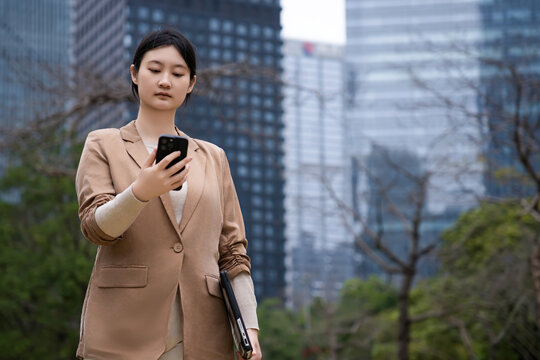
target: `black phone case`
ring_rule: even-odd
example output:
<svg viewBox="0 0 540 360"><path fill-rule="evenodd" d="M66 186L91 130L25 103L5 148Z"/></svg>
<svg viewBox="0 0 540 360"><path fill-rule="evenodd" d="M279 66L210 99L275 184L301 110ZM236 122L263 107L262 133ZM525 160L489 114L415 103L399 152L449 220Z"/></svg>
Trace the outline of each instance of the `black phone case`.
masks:
<svg viewBox="0 0 540 360"><path fill-rule="evenodd" d="M158 143L156 157L156 163L158 163L165 157L176 150L181 152L180 156L172 160L167 167L168 168L172 166L182 160L187 156L188 144L188 139L184 137L172 135L161 135L158 140ZM173 190L179 191L183 187L181 186ZM184 167L180 169L178 173L184 170Z"/></svg>

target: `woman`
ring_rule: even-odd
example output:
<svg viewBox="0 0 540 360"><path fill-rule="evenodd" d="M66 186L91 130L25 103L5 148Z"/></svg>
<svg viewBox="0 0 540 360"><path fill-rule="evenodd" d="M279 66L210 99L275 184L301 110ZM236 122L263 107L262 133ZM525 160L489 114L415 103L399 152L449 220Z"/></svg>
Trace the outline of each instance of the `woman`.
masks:
<svg viewBox="0 0 540 360"><path fill-rule="evenodd" d="M254 349L253 359L262 359L257 336L256 307L242 216L225 154L221 148L207 142L190 138L186 158L167 170L166 166L180 153L172 153L156 164L156 144L160 134L184 135L174 124L176 110L187 101L196 82L196 65L194 48L183 35L174 30L160 30L148 34L137 47L131 67L132 89L140 104L137 119L119 129L102 129L90 133L87 138L76 177L76 182L82 231L87 239L99 245L82 312L80 340L76 356L88 360L138 359L151 360L233 359L234 355L232 337L219 284L219 270L226 269L232 281Z"/></svg>

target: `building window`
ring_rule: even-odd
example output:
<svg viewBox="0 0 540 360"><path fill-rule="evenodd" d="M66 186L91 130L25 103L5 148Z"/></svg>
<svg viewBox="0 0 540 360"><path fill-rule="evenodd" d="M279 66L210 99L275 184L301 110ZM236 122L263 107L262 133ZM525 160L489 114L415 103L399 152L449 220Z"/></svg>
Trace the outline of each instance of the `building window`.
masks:
<svg viewBox="0 0 540 360"><path fill-rule="evenodd" d="M245 24L241 23L239 24L237 24L237 34L242 36L247 34L247 26Z"/></svg>
<svg viewBox="0 0 540 360"><path fill-rule="evenodd" d="M274 100L271 98L265 98L264 102L264 106L268 108L272 108L274 105Z"/></svg>
<svg viewBox="0 0 540 360"><path fill-rule="evenodd" d="M247 105L248 101L248 96L246 95L241 95L237 97L237 103L242 106L243 106Z"/></svg>
<svg viewBox="0 0 540 360"><path fill-rule="evenodd" d="M220 53L219 49L215 48L212 48L210 51L210 58L214 60L216 60L220 58Z"/></svg>
<svg viewBox="0 0 540 360"><path fill-rule="evenodd" d="M219 45L220 43L220 36L216 34L211 34L209 38L209 41L211 45Z"/></svg>
<svg viewBox="0 0 540 360"><path fill-rule="evenodd" d="M260 121L262 115L260 110L254 109L251 111L252 119L256 121Z"/></svg>
<svg viewBox="0 0 540 360"><path fill-rule="evenodd" d="M251 98L251 105L254 106L258 106L256 107L260 106L261 102L261 98L260 97L256 95L252 95Z"/></svg>
<svg viewBox="0 0 540 360"><path fill-rule="evenodd" d="M246 80L239 80L237 83L238 88L241 90L247 90L248 84Z"/></svg>
<svg viewBox="0 0 540 360"><path fill-rule="evenodd" d="M260 43L257 41L252 41L250 45L250 47L251 51L256 52L260 51Z"/></svg>
<svg viewBox="0 0 540 360"><path fill-rule="evenodd" d="M150 31L149 30L150 28L148 23L142 22L138 24L138 30L140 34L145 34Z"/></svg>
<svg viewBox="0 0 540 360"><path fill-rule="evenodd" d="M228 50L224 50L223 53L223 60L228 61L232 61L233 59L233 55L232 51Z"/></svg>
<svg viewBox="0 0 540 360"><path fill-rule="evenodd" d="M261 197L259 196L252 196L251 199L252 205L258 207L262 207L263 205L263 201Z"/></svg>
<svg viewBox="0 0 540 360"><path fill-rule="evenodd" d="M252 185L252 191L256 193L261 193L262 191L262 184L259 182L254 182ZM262 233L262 228L261 230L261 235Z"/></svg>
<svg viewBox="0 0 540 360"><path fill-rule="evenodd" d="M219 31L220 27L220 20L216 18L211 18L209 21L209 26L210 30L215 31Z"/></svg>
<svg viewBox="0 0 540 360"><path fill-rule="evenodd" d="M173 24L177 24L179 20L178 15L176 14L169 14L169 23Z"/></svg>
<svg viewBox="0 0 540 360"><path fill-rule="evenodd" d="M275 114L269 111L265 111L264 114L264 120L267 122L274 122L275 118Z"/></svg>
<svg viewBox="0 0 540 360"><path fill-rule="evenodd" d="M261 92L260 91L261 88L259 83L257 82L252 82L251 85L251 91L255 93Z"/></svg>
<svg viewBox="0 0 540 360"><path fill-rule="evenodd" d="M263 212L260 210L255 210L251 211L251 216L253 219L254 220L259 220L259 221L263 219Z"/></svg>
<svg viewBox="0 0 540 360"><path fill-rule="evenodd" d="M255 24L252 24L250 28L250 33L252 37L258 37L260 34L260 26Z"/></svg>
<svg viewBox="0 0 540 360"><path fill-rule="evenodd" d="M238 156L238 161L241 163L247 163L248 161L248 157L247 153L243 152L241 152Z"/></svg>
<svg viewBox="0 0 540 360"><path fill-rule="evenodd" d="M142 6L138 8L138 17L141 19L147 19L149 16L149 9L147 8L148 7Z"/></svg>
<svg viewBox="0 0 540 360"><path fill-rule="evenodd" d="M248 147L248 142L246 138L244 137L240 137L237 142L238 147L240 148L244 148L244 149Z"/></svg>
<svg viewBox="0 0 540 360"><path fill-rule="evenodd" d="M239 176L246 177L247 177L248 173L248 169L247 166L243 165L240 165L238 168L238 172Z"/></svg>
<svg viewBox="0 0 540 360"><path fill-rule="evenodd" d="M223 46L226 47L231 47L233 42L231 36L223 36Z"/></svg>
<svg viewBox="0 0 540 360"><path fill-rule="evenodd" d="M221 86L226 89L230 89L232 86L232 80L229 78L222 78L221 82Z"/></svg>
<svg viewBox="0 0 540 360"><path fill-rule="evenodd" d="M247 41L244 39L238 39L237 42L237 47L241 49L246 49L247 47Z"/></svg>
<svg viewBox="0 0 540 360"><path fill-rule="evenodd" d="M154 22L163 22L164 18L164 14L162 10L160 9L154 9L153 13L152 18Z"/></svg>
<svg viewBox="0 0 540 360"><path fill-rule="evenodd" d="M264 42L264 50L267 52L273 52L274 48L273 43L269 41L265 41L267 42Z"/></svg>
<svg viewBox="0 0 540 360"><path fill-rule="evenodd" d="M232 32L233 28L233 22L229 20L225 20L223 23L223 31L228 33Z"/></svg>
<svg viewBox="0 0 540 360"><path fill-rule="evenodd" d="M272 39L273 37L274 32L272 28L267 26L265 26L263 31L264 37L268 39Z"/></svg>
<svg viewBox="0 0 540 360"><path fill-rule="evenodd" d="M247 56L245 52L239 51L237 53L237 61L241 61L245 60Z"/></svg>

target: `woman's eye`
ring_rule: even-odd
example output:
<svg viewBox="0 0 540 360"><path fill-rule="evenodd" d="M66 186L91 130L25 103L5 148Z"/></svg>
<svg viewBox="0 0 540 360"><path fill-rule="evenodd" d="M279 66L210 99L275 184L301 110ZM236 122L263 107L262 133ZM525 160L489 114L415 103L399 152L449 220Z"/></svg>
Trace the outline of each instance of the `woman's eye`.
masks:
<svg viewBox="0 0 540 360"><path fill-rule="evenodd" d="M159 70L155 69L149 69L150 72L155 73L159 73Z"/></svg>
<svg viewBox="0 0 540 360"><path fill-rule="evenodd" d="M180 77L184 75L182 74L180 74L176 73L172 75L175 75L173 76Z"/></svg>

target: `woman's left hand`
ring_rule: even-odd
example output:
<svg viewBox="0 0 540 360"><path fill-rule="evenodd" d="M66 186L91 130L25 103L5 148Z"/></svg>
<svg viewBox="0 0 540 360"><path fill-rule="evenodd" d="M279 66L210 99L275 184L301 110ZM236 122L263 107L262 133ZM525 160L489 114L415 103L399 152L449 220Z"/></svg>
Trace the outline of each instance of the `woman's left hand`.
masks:
<svg viewBox="0 0 540 360"><path fill-rule="evenodd" d="M247 331L253 350L252 352L252 356L249 360L260 360L262 359L262 355L258 339L258 330L250 328ZM237 351L237 356L238 360L243 360L242 355L238 352Z"/></svg>

